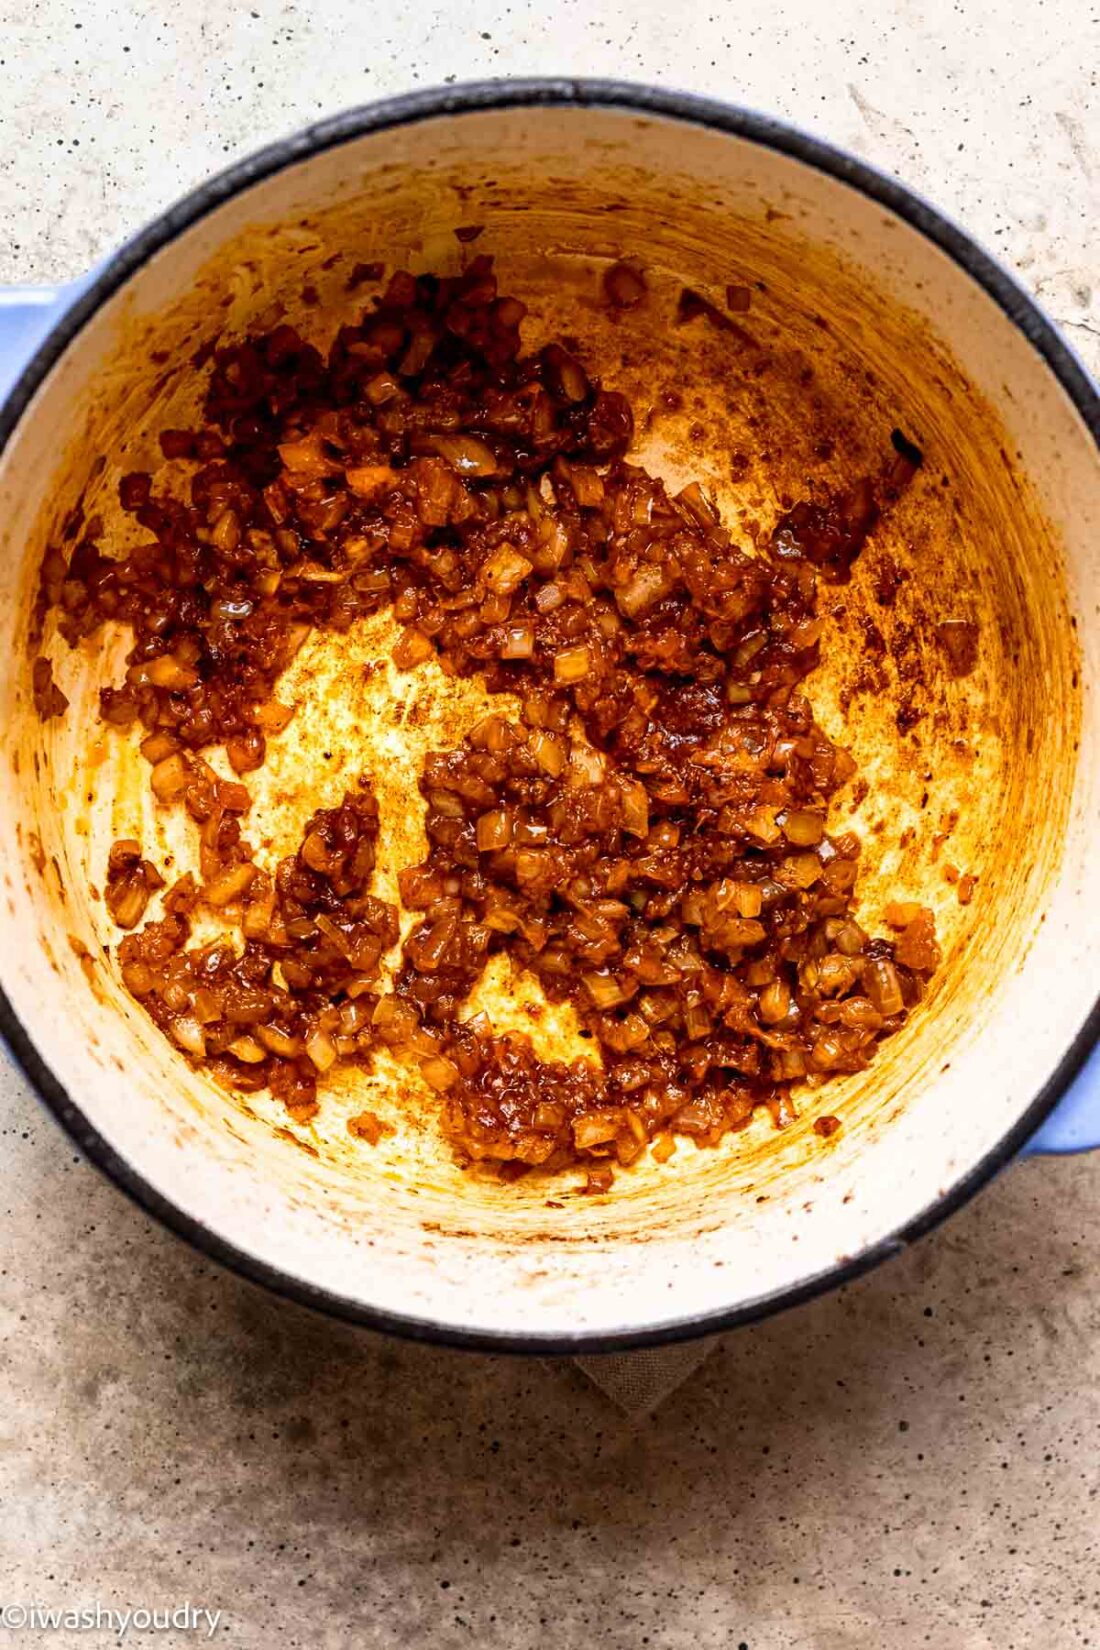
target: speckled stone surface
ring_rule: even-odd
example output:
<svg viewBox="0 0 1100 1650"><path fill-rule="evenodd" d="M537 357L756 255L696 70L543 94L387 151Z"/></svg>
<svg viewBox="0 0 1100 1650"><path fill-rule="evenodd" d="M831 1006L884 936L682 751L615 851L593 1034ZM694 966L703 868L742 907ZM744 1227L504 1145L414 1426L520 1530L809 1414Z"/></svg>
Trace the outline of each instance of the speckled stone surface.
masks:
<svg viewBox="0 0 1100 1650"><path fill-rule="evenodd" d="M0 1081L0 1601L131 1608L191 1603L222 1611L217 1640L249 1650L406 1645L658 1648L1044 1650L1100 1643L1100 1162L1086 1159L1019 1165L920 1248L847 1290L724 1341L698 1374L643 1424L624 1420L572 1365L487 1358L383 1341L280 1304L211 1266L153 1226L79 1160L13 1071ZM0 281L70 277L209 170L278 134L349 103L449 78L562 70L657 80L739 100L805 124L906 177L963 220L1020 271L1094 367L1100 362L1097 223L1100 219L1100 16L1081 0L1040 0L1025 9L930 0L706 2L670 18L653 0L525 5L211 3L75 6L60 0L4 0L0 16ZM2 1643L113 1644L113 1632L5 1632ZM167 1632L158 1643L196 1643L199 1635Z"/></svg>

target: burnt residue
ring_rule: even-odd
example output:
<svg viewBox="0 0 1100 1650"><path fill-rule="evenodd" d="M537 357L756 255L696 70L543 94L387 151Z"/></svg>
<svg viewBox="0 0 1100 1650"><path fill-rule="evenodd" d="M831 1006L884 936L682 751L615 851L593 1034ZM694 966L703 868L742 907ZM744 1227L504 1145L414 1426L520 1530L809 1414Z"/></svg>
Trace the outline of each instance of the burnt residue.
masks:
<svg viewBox="0 0 1100 1650"><path fill-rule="evenodd" d="M96 985L96 962L92 953L79 937L71 933L67 936L69 947L77 958L83 971L90 984Z"/></svg>
<svg viewBox="0 0 1100 1650"><path fill-rule="evenodd" d="M873 589L874 599L880 607L893 608L897 601L898 593L909 574L889 552L883 551L873 558Z"/></svg>
<svg viewBox="0 0 1100 1650"><path fill-rule="evenodd" d="M67 708L69 702L66 696L57 685L53 677L53 669L50 659L40 656L34 660L32 670L32 691L34 706L40 720L47 721L53 717L61 716Z"/></svg>
<svg viewBox="0 0 1100 1650"><path fill-rule="evenodd" d="M280 1138L286 1140L308 1156L317 1159L321 1156L317 1146L313 1143L287 1127L276 1125L272 1131Z"/></svg>
<svg viewBox="0 0 1100 1650"><path fill-rule="evenodd" d="M967 677L974 671L978 660L979 626L975 621L952 619L935 624L935 636L941 647L948 675L955 679Z"/></svg>
<svg viewBox="0 0 1100 1650"><path fill-rule="evenodd" d="M907 438L900 429L894 428L891 432L890 439L895 451L914 472L923 465L924 457L921 448Z"/></svg>
<svg viewBox="0 0 1100 1650"><path fill-rule="evenodd" d="M41 837L36 829L27 829L26 834L28 856L35 870L40 877L44 875L47 861Z"/></svg>
<svg viewBox="0 0 1100 1650"><path fill-rule="evenodd" d="M381 280L385 272L385 264L380 261L368 262L360 262L355 264L349 275L345 284L345 290L349 293L353 293L359 290L363 285L376 283Z"/></svg>
<svg viewBox="0 0 1100 1650"><path fill-rule="evenodd" d="M702 317L718 331L734 339L739 343L754 350L760 347L756 338L745 328L735 321L715 303L693 288L685 287L681 290L677 303L675 315L676 323L682 326Z"/></svg>

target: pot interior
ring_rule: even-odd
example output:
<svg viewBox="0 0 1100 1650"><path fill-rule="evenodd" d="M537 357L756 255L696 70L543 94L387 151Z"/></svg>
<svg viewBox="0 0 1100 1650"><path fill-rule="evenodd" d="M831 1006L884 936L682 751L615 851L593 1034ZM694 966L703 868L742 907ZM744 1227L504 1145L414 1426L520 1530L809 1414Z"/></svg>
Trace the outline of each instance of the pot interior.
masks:
<svg viewBox="0 0 1100 1650"><path fill-rule="evenodd" d="M447 114L348 141L287 167L202 216L141 265L77 334L39 389L0 462L7 785L0 803L0 951L4 989L30 1039L89 1123L150 1187L255 1261L363 1307L461 1332L556 1337L625 1333L728 1310L801 1283L874 1245L951 1191L1024 1115L1087 1018L1097 979L1097 869L1086 848L1097 818L1096 629L1100 467L1088 432L1040 356L973 279L903 221L810 164L699 125L617 109L549 108ZM711 487L738 542L771 522L815 480L844 484L878 468L895 428L922 447L925 466L859 558L851 585L824 590L822 664L806 685L820 722L851 748L870 787L862 803L848 786L831 819L862 834L861 921L877 933L890 897L934 907L945 961L924 1002L864 1073L804 1094L799 1122L780 1133L764 1117L709 1151L681 1141L671 1162L622 1171L608 1196L581 1195L581 1173L503 1183L455 1164L418 1076L392 1065L330 1084L314 1121L298 1125L265 1096L230 1096L195 1074L121 988L102 890L110 842L136 835L150 858L181 872L196 859L192 826L155 806L137 739L98 724L98 688L120 677L127 636L102 634L71 652L48 627L41 647L30 639L39 564L76 506L104 518L106 544L131 545L138 531L116 507L120 475L158 464L157 431L194 423L202 376L191 363L198 347L288 318L318 344L363 310L376 286L348 287L357 263L451 273L475 251L494 255L502 289L527 304L526 345L568 335L607 385L630 394L640 431L634 454L676 486L698 477ZM484 691L427 667L402 677L388 663L396 626L383 614L343 637L314 635L279 688L298 713L255 775L248 836L272 862L298 840L303 820L369 771L382 804L379 892L396 899L395 870L424 851L418 777L425 750L453 744L487 707ZM727 284L748 287L752 306L734 331L674 319L685 284L723 305ZM601 272L621 255L645 267L650 296L640 308L611 316L601 299ZM40 723L31 704L31 659L42 650L71 705L63 718ZM498 1028L520 1023L529 983L497 975L481 991ZM959 676L936 628L949 620L977 626L975 668ZM346 1118L366 1105L396 1126L375 1148L349 1136ZM948 863L978 879L968 906L943 874ZM826 1143L811 1128L823 1110L842 1116L844 1129ZM550 1015L535 1043L560 1054L565 1034ZM481 225L473 247L454 233Z"/></svg>

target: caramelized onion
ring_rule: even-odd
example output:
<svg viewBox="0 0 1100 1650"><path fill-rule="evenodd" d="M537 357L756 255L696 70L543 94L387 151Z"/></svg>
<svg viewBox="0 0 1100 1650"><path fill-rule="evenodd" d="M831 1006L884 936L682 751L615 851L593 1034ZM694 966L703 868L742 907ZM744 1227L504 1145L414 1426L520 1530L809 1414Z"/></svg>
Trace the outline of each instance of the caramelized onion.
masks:
<svg viewBox="0 0 1100 1650"><path fill-rule="evenodd" d="M449 279L398 272L324 354L288 325L214 350L199 429L165 432L161 449L181 473L125 475L119 500L146 537L118 560L101 549L95 524L44 559L43 592L64 641L75 645L110 621L133 635L124 678L101 695L104 720L138 732L157 801L187 811L197 843L197 871L162 893L163 878L132 839L115 844L107 870L105 906L127 933L118 948L122 980L168 1037L223 1084L270 1091L303 1124L338 1065L369 1066L380 1045L419 1067L460 1158L508 1175L584 1163L594 1193L646 1149L665 1162L681 1133L708 1148L765 1106L780 1127L795 1117L790 1084L861 1070L916 1003L940 958L931 911L907 901L887 905L890 939L873 939L855 919L859 838L828 830L830 802L856 765L817 725L804 686L827 639L816 599L820 581L841 582L917 461L902 451L842 491L819 484L743 552L700 481L672 495L627 458L633 413L563 342L521 355L522 306L498 293L490 259L478 257ZM446 677L478 677L502 706L451 749L429 753L421 779L428 849L422 865L388 867L414 920L399 949L397 910L373 892L378 813L367 783L308 820L295 853L267 864L244 837L248 781L293 713L276 695L280 677L314 629L342 632L385 605L400 627L392 662L407 671L434 659ZM527 973L588 1039L592 1059L542 1060L519 1034L499 1034L466 1004L495 954ZM602 276L608 306L625 311L648 297L640 270L620 262ZM752 341L710 300L686 290L679 307L750 348ZM35 662L39 713L65 714L46 660ZM225 934L200 945L191 927L200 908L205 926L221 911ZM219 744L240 780L222 780L201 753ZM364 1112L351 1134L373 1142L384 1126ZM747 307L748 288L729 288L729 308Z"/></svg>

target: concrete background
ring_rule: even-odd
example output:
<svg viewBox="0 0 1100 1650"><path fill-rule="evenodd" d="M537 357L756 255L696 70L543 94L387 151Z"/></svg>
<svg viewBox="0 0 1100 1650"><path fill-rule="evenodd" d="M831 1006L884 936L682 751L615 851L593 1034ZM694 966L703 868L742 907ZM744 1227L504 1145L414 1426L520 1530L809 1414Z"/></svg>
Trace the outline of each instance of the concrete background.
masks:
<svg viewBox="0 0 1100 1650"><path fill-rule="evenodd" d="M647 1422L626 1421L572 1365L461 1355L383 1341L285 1307L217 1270L155 1228L80 1161L13 1072L0 1076L0 1602L136 1607L191 1603L223 1611L217 1639L250 1650L399 1645L713 1647L1052 1650L1100 1643L1097 1488L1100 1478L1100 1164L1084 1159L1020 1165L918 1249L850 1289L732 1338ZM965 222L1023 276L1094 368L1100 363L1097 224L1100 219L1100 15L1083 0L1035 0L1026 8L932 1L704 0L673 15L652 0L464 5L218 3L127 5L3 0L0 16L0 281L71 277L214 167L341 105L445 79L560 71L650 79L731 98L786 116L895 171ZM106 1646L112 1634L4 1632L2 1641ZM199 1636L166 1632L157 1643L192 1644Z"/></svg>

